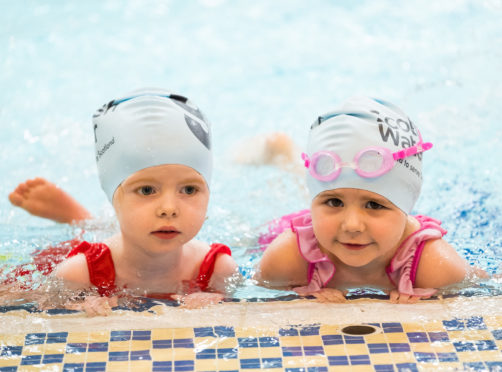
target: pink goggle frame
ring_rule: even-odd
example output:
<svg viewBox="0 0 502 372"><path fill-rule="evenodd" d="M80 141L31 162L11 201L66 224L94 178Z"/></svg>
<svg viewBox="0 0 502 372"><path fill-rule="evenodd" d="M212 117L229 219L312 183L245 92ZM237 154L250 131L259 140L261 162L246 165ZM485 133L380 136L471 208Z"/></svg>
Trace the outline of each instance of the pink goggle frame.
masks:
<svg viewBox="0 0 502 372"><path fill-rule="evenodd" d="M311 175L318 180L325 182L329 182L335 180L340 174L343 167L352 168L360 176L364 178L376 178L390 171L394 166L396 161L429 150L433 145L429 142L423 143L419 133L419 144L393 153L389 149L382 147L369 147L364 149L357 153L352 162L342 162L341 158L335 153L330 151L320 151L313 154L310 159L307 154L302 153L302 157L305 167L308 168ZM330 160L333 167L322 174L318 174L317 167L318 163L322 158ZM363 159L364 166L360 165Z"/></svg>

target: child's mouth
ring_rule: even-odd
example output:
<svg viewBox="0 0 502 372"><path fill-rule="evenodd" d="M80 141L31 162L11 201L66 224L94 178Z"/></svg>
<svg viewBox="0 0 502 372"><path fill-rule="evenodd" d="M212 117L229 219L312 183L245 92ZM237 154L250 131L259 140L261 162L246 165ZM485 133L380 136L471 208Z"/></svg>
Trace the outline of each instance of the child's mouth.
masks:
<svg viewBox="0 0 502 372"><path fill-rule="evenodd" d="M174 238L180 234L180 232L173 227L167 226L169 227L163 227L155 231L151 232L151 234L160 239L164 239L168 240Z"/></svg>
<svg viewBox="0 0 502 372"><path fill-rule="evenodd" d="M342 244L346 249L353 250L361 250L367 247L369 245L367 244L358 244L346 243L342 243Z"/></svg>

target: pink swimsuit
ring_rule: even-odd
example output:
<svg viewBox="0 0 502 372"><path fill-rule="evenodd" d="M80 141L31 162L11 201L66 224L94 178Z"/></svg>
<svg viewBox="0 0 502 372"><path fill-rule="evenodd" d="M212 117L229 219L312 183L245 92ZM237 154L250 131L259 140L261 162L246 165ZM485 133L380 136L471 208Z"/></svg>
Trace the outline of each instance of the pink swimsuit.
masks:
<svg viewBox="0 0 502 372"><path fill-rule="evenodd" d="M294 290L301 294L314 292L326 286L333 277L336 270L335 266L319 248L313 230L310 210L304 210L284 217L274 222L269 228L269 233L261 237L259 242L264 245L270 243L271 239L276 236L288 226L297 236L297 241L300 253L308 263L308 286L298 287ZM447 231L440 226L441 222L426 216L419 215L414 217L420 222L420 228L406 239L397 250L386 270L388 277L393 285L403 294L422 296L430 296L437 291L432 288L414 288L416 273L423 249L428 240L441 238Z"/></svg>

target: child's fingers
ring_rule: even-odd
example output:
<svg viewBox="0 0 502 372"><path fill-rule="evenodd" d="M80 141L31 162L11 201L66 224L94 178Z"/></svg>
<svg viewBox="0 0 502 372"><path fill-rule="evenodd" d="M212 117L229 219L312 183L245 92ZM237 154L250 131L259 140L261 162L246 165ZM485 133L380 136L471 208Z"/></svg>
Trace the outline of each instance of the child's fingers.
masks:
<svg viewBox="0 0 502 372"><path fill-rule="evenodd" d="M314 296L318 301L324 303L326 302L339 303L347 301L344 295L340 290L329 288L324 288L317 292L313 293Z"/></svg>

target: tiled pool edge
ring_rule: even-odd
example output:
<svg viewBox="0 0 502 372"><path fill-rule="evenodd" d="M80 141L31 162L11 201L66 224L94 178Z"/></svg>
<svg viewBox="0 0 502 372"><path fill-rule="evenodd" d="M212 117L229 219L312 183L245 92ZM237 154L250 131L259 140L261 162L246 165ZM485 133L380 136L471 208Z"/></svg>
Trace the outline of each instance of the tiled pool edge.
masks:
<svg viewBox="0 0 502 372"><path fill-rule="evenodd" d="M300 300L257 303L244 302L220 304L201 309L187 309L159 305L142 312L136 312L124 310L115 310L112 315L85 318L85 322L80 322L83 313L63 314L31 313L21 310L0 314L0 322L3 326L3 333L52 332L65 331L98 331L109 330L194 327L214 326L251 327L279 327L287 325L315 324L358 324L372 322L422 322L479 316L493 316L502 315L502 296L495 297L461 297L430 301L424 301L411 305L392 304L385 300L360 299L341 304L322 304L312 300Z"/></svg>

